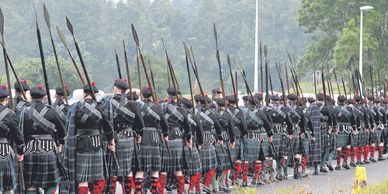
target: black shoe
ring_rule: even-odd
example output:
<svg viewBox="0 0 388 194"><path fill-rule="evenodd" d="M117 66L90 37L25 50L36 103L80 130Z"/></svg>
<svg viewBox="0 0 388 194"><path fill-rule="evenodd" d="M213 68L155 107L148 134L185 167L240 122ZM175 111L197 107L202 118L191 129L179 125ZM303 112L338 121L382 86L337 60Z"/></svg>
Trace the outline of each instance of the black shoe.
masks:
<svg viewBox="0 0 388 194"><path fill-rule="evenodd" d="M209 187L203 186L205 187L201 190L207 194L211 194L212 192Z"/></svg>
<svg viewBox="0 0 388 194"><path fill-rule="evenodd" d="M319 175L318 171L316 171L312 174L315 175Z"/></svg>
<svg viewBox="0 0 388 194"><path fill-rule="evenodd" d="M365 164L369 164L371 162L369 160L365 160L364 162Z"/></svg>
<svg viewBox="0 0 388 194"><path fill-rule="evenodd" d="M357 165L361 165L361 161L357 161L356 164Z"/></svg>
<svg viewBox="0 0 388 194"><path fill-rule="evenodd" d="M327 173L328 173L327 169L325 168L320 168L320 172Z"/></svg>
<svg viewBox="0 0 388 194"><path fill-rule="evenodd" d="M356 164L353 162L351 162L350 165L352 167L356 167Z"/></svg>
<svg viewBox="0 0 388 194"><path fill-rule="evenodd" d="M350 169L349 165L345 163L341 166L344 167L346 169Z"/></svg>
<svg viewBox="0 0 388 194"><path fill-rule="evenodd" d="M378 161L382 161L386 159L384 158L378 158Z"/></svg>
<svg viewBox="0 0 388 194"><path fill-rule="evenodd" d="M335 170L341 170L341 166L339 165L338 164L335 168Z"/></svg>
<svg viewBox="0 0 388 194"><path fill-rule="evenodd" d="M300 177L299 173L294 173L293 177L295 178L293 179L297 179L296 180L300 178Z"/></svg>
<svg viewBox="0 0 388 194"><path fill-rule="evenodd" d="M360 164L362 165L366 164L362 161L360 161Z"/></svg>
<svg viewBox="0 0 388 194"><path fill-rule="evenodd" d="M374 163L378 162L373 158L371 158L370 161Z"/></svg>
<svg viewBox="0 0 388 194"><path fill-rule="evenodd" d="M330 163L328 166L327 164L328 169L331 171L335 170L334 169Z"/></svg>
<svg viewBox="0 0 388 194"><path fill-rule="evenodd" d="M230 190L227 186L220 186L219 189L220 192L229 193L231 192L231 188ZM216 191L215 193L217 193Z"/></svg>

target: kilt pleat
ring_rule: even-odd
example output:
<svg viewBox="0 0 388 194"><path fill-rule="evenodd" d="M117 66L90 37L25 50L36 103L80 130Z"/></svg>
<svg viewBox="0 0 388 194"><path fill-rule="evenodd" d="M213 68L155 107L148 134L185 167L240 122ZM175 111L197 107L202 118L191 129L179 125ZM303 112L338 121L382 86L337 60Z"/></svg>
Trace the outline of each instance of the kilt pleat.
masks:
<svg viewBox="0 0 388 194"><path fill-rule="evenodd" d="M209 144L211 145L204 144L200 150L199 149L201 163L202 165L202 171L203 173L207 173L209 170L214 169L217 167L216 150L214 146L215 145Z"/></svg>
<svg viewBox="0 0 388 194"><path fill-rule="evenodd" d="M328 132L328 128L326 127L322 127L321 125L321 139L320 144L321 142L320 148L321 146L321 152L325 152L325 153L329 151L329 145L331 142L330 143L330 138Z"/></svg>
<svg viewBox="0 0 388 194"><path fill-rule="evenodd" d="M54 152L50 151L51 152L43 153L33 152L25 154L24 163L24 174L25 184L26 188L32 187L39 188L47 188L56 185L60 181L60 177L56 162L56 156Z"/></svg>
<svg viewBox="0 0 388 194"><path fill-rule="evenodd" d="M349 134L344 132L340 132L339 134L338 132L337 139L337 147L343 147L349 145L350 145L349 139L350 135Z"/></svg>
<svg viewBox="0 0 388 194"><path fill-rule="evenodd" d="M231 169L231 166L228 153L228 148L225 146L230 142L225 141L222 145L217 143L215 144L217 160L218 162L218 170L227 170Z"/></svg>
<svg viewBox="0 0 388 194"><path fill-rule="evenodd" d="M310 137L309 139L306 135L305 137L300 139L303 149L303 154L305 154L309 155L310 153Z"/></svg>
<svg viewBox="0 0 388 194"><path fill-rule="evenodd" d="M198 149L193 145L193 148L191 149L191 153L190 155L190 151L185 145L184 147L184 151L186 164L187 166L186 173L191 176L202 172L202 166Z"/></svg>
<svg viewBox="0 0 388 194"><path fill-rule="evenodd" d="M364 146L365 144L365 134L364 130L359 130L358 139L358 146Z"/></svg>
<svg viewBox="0 0 388 194"><path fill-rule="evenodd" d="M299 134L295 134L294 133L292 141L291 139L290 142L291 147L292 145L293 150L290 150L290 146L287 146L288 150L288 152L289 152L293 151L295 155L296 154L302 154L303 152L303 145L300 140Z"/></svg>
<svg viewBox="0 0 388 194"><path fill-rule="evenodd" d="M15 177L12 175L14 174L12 158L11 158L10 155L3 157L0 157L0 191L4 191L13 189L14 187L15 181Z"/></svg>
<svg viewBox="0 0 388 194"><path fill-rule="evenodd" d="M127 138L121 137L119 137L115 139L116 151L116 155L117 159L120 169L113 168L113 175L118 177L125 176L126 176L130 174L132 170L132 160L134 156L134 139L133 137ZM110 151L109 154L111 153Z"/></svg>
<svg viewBox="0 0 388 194"><path fill-rule="evenodd" d="M242 141L240 139L236 139L235 142L235 147L232 149L230 149L231 157L232 161L240 160L243 159L243 148Z"/></svg>
<svg viewBox="0 0 388 194"><path fill-rule="evenodd" d="M273 137L273 143L272 143L275 150L273 151L276 152L271 154L278 158L286 156L287 152L287 138L285 134L283 133L279 134L274 134Z"/></svg>
<svg viewBox="0 0 388 194"><path fill-rule="evenodd" d="M383 136L382 133L383 135L383 130L379 128L376 130L377 142L375 143L383 143L382 136Z"/></svg>
<svg viewBox="0 0 388 194"><path fill-rule="evenodd" d="M160 145L162 145L161 141L160 143L159 133L156 128L152 128L154 129L148 129L143 131L143 136L142 141L140 145L140 149L137 154L138 154L138 163L140 171L146 172L155 171L160 171L161 169L161 150Z"/></svg>
<svg viewBox="0 0 388 194"><path fill-rule="evenodd" d="M245 161L247 161L250 163L252 163L258 160L259 160L261 146L261 142L255 139L251 139L245 138L244 152L245 154Z"/></svg>
<svg viewBox="0 0 388 194"><path fill-rule="evenodd" d="M98 180L104 179L104 167L103 154L102 149L100 149L93 152L77 153L76 154L76 162L77 160L76 169L76 180L79 182L92 182Z"/></svg>
<svg viewBox="0 0 388 194"><path fill-rule="evenodd" d="M182 164L183 144L183 140L181 139L175 139L173 140L169 140L168 143L169 148L171 155L171 157L169 153L166 146L162 145L162 164L161 171L164 172L170 172L181 171L182 169Z"/></svg>

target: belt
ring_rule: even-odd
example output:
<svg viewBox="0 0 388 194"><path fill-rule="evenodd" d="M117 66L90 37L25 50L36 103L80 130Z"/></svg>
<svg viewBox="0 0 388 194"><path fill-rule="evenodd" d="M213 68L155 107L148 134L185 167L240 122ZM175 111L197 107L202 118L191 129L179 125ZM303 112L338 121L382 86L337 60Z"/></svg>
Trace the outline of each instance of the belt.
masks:
<svg viewBox="0 0 388 194"><path fill-rule="evenodd" d="M273 131L274 134L285 133L285 131L282 124L274 124Z"/></svg>
<svg viewBox="0 0 388 194"><path fill-rule="evenodd" d="M96 129L77 129L77 134L75 135L83 137L90 136L98 136L100 135L100 131Z"/></svg>
<svg viewBox="0 0 388 194"><path fill-rule="evenodd" d="M119 134L126 137L133 137L134 136L133 132L131 128L127 128L127 129L119 131L118 130L118 134Z"/></svg>
<svg viewBox="0 0 388 194"><path fill-rule="evenodd" d="M31 138L35 140L50 140L54 139L52 137L52 135L48 134L41 134L39 135L31 135Z"/></svg>
<svg viewBox="0 0 388 194"><path fill-rule="evenodd" d="M9 142L7 138L5 137L0 137L0 144L8 144Z"/></svg>
<svg viewBox="0 0 388 194"><path fill-rule="evenodd" d="M130 125L132 124L126 124L128 123L120 124L118 123L114 125L115 132L116 131L121 131L126 129L132 126Z"/></svg>
<svg viewBox="0 0 388 194"><path fill-rule="evenodd" d="M146 127L142 130L147 131L157 131L159 130L155 127Z"/></svg>
<svg viewBox="0 0 388 194"><path fill-rule="evenodd" d="M259 141L263 140L262 136L264 133L258 131L256 132L257 131L253 132L251 131L247 133L247 139L252 140L259 140Z"/></svg>

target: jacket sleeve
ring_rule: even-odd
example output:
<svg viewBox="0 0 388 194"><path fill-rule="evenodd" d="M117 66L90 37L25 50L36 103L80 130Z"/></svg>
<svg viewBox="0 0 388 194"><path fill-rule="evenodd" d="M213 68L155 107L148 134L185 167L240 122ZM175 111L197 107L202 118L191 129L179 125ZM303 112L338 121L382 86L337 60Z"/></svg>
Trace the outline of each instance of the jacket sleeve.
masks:
<svg viewBox="0 0 388 194"><path fill-rule="evenodd" d="M18 126L17 118L14 112L11 113L10 112L4 120L7 126L9 126L11 139L15 142L16 146L17 152L19 155L23 154L23 149L25 145L24 140L23 134L22 133Z"/></svg>

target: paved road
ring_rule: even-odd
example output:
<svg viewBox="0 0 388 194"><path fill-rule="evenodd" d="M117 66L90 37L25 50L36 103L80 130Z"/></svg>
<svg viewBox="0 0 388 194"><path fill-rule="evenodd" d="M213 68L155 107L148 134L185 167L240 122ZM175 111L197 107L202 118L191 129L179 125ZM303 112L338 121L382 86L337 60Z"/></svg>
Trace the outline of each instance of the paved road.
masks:
<svg viewBox="0 0 388 194"><path fill-rule="evenodd" d="M342 168L340 171L336 171L330 172L326 174L321 174L318 176L311 175L306 178L298 180L294 180L291 176L287 181L277 182L265 185L255 188L248 188L246 193L274 194L298 193L303 194L345 194L351 193L351 189L353 178L355 171L355 167L348 170ZM362 166L366 167L368 182L371 185L375 184L388 179L388 159L380 162L368 164ZM238 188L232 193L241 193L237 192ZM118 189L118 194L123 193ZM287 172L293 172L290 168ZM174 192L167 192L170 193L176 193ZM310 170L309 173L313 173ZM335 161L332 162L335 164Z"/></svg>

